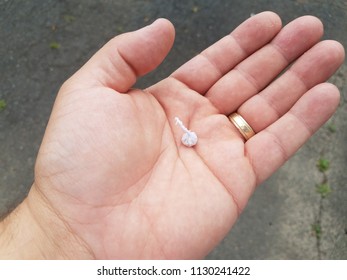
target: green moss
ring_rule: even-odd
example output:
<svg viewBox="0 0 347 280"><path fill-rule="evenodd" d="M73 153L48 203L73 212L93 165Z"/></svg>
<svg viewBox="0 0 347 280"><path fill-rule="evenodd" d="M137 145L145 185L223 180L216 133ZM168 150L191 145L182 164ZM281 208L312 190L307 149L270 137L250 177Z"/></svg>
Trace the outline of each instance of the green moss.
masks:
<svg viewBox="0 0 347 280"><path fill-rule="evenodd" d="M2 111L6 108L7 104L5 100L4 99L0 99L0 111Z"/></svg>
<svg viewBox="0 0 347 280"><path fill-rule="evenodd" d="M67 15L63 15L63 18L65 22L70 23L76 20L76 17L75 16L66 14Z"/></svg>
<svg viewBox="0 0 347 280"><path fill-rule="evenodd" d="M51 42L49 45L50 48L55 50L60 48L61 46L59 43L55 42Z"/></svg>

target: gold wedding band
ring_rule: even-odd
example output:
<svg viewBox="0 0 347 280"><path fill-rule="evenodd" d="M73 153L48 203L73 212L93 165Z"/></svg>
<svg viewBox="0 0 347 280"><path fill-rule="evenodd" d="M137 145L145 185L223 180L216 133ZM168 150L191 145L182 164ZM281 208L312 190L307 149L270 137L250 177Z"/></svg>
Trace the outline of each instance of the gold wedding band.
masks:
<svg viewBox="0 0 347 280"><path fill-rule="evenodd" d="M256 134L255 133L253 129L251 127L245 120L245 119L238 114L236 113L234 113L228 116L229 120L233 123L245 139L246 141Z"/></svg>

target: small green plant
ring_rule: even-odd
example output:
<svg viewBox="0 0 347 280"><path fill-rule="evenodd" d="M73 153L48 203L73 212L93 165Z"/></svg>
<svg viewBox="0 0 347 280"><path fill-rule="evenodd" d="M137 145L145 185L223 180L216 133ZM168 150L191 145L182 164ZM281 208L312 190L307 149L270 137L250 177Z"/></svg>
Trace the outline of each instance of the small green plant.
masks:
<svg viewBox="0 0 347 280"><path fill-rule="evenodd" d="M319 171L323 173L324 172L325 172L329 169L330 165L330 164L329 160L322 158L320 158L317 163L317 167Z"/></svg>
<svg viewBox="0 0 347 280"><path fill-rule="evenodd" d="M319 183L316 187L316 191L320 194L322 198L324 198L329 195L332 191L329 185L330 184L324 183L320 184Z"/></svg>
<svg viewBox="0 0 347 280"><path fill-rule="evenodd" d="M0 99L0 111L3 111L6 107L7 104L5 100L4 99Z"/></svg>
<svg viewBox="0 0 347 280"><path fill-rule="evenodd" d="M76 17L72 15L66 14L67 15L63 15L63 18L65 22L70 23L76 20Z"/></svg>
<svg viewBox="0 0 347 280"><path fill-rule="evenodd" d="M337 129L335 124L331 123L327 125L328 130L332 133L335 133Z"/></svg>
<svg viewBox="0 0 347 280"><path fill-rule="evenodd" d="M49 45L50 48L55 50L60 48L61 47L59 43L55 42L51 42Z"/></svg>
<svg viewBox="0 0 347 280"><path fill-rule="evenodd" d="M322 234L322 229L320 224L318 223L314 223L316 224L312 224L312 230L315 235L317 239L320 239Z"/></svg>

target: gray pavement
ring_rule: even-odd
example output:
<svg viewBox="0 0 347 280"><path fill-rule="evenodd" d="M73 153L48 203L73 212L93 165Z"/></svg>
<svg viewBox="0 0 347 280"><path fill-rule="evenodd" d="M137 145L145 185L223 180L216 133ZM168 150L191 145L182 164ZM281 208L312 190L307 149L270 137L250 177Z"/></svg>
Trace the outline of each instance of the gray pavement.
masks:
<svg viewBox="0 0 347 280"><path fill-rule="evenodd" d="M34 162L55 97L61 83L83 64L95 51L114 35L141 27L159 17L165 17L171 20L176 28L176 41L172 51L164 63L158 70L139 81L138 86L145 86L166 76L184 62L229 32L252 13L268 10L276 11L286 23L300 15L311 14L319 17L325 25L325 38L338 40L347 47L347 2L343 0L330 1L326 0L269 0L247 1L242 0L169 1L132 0L68 1L39 0L33 1L12 1L0 0L0 100L6 101L6 108L0 111L0 216L14 208L25 196L32 183ZM332 79L342 92L342 100L338 111L326 125L288 162L256 191L238 222L227 237L207 258L216 259L347 259L347 151L346 147L347 131L347 87L346 83L347 66L345 63ZM317 185L326 180L332 191L324 199L316 190ZM331 167L322 174L315 165L320 158L328 159Z"/></svg>

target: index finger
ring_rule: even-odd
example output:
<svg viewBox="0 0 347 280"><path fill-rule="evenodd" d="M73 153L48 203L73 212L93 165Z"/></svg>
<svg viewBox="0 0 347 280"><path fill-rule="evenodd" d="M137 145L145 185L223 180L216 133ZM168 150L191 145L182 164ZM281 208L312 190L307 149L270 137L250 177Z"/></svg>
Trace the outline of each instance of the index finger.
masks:
<svg viewBox="0 0 347 280"><path fill-rule="evenodd" d="M209 88L241 61L273 39L276 34L280 31L282 25L281 20L278 15L272 12L263 12L250 18L237 27L234 31L217 42L196 56L176 70L171 76L188 86L190 88L204 95Z"/></svg>

